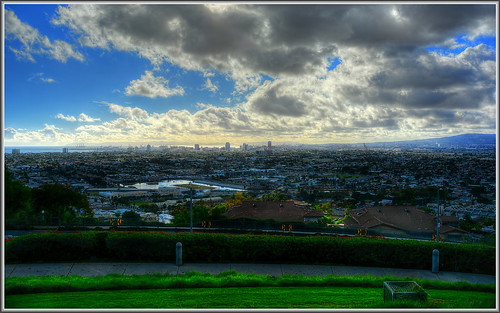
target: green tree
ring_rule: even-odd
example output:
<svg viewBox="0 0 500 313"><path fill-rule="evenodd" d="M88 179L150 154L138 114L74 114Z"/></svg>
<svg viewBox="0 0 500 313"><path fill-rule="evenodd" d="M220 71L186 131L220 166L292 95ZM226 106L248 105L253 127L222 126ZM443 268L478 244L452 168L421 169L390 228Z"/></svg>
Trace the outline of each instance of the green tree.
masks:
<svg viewBox="0 0 500 313"><path fill-rule="evenodd" d="M215 220L224 218L224 215L223 215L227 210L227 206L224 204L213 205L209 210L209 212L210 218L211 218Z"/></svg>
<svg viewBox="0 0 500 313"><path fill-rule="evenodd" d="M33 190L33 206L36 213L39 214L43 211L46 218L50 221L57 218L58 222L67 223L74 219L77 210L83 210L83 215L87 217L92 217L92 212L87 197L83 195L75 189L66 186L62 184L45 184Z"/></svg>
<svg viewBox="0 0 500 313"><path fill-rule="evenodd" d="M262 195L261 200L264 201L285 201L289 199L289 197L285 195L278 192L273 192L266 194Z"/></svg>
<svg viewBox="0 0 500 313"><path fill-rule="evenodd" d="M133 211L126 211L122 213L122 218L127 219L136 219L140 218L140 215L137 213Z"/></svg>
<svg viewBox="0 0 500 313"><path fill-rule="evenodd" d="M327 213L331 211L332 207L332 202L325 202L327 203L319 204L318 204L316 209L319 211Z"/></svg>
<svg viewBox="0 0 500 313"><path fill-rule="evenodd" d="M243 202L244 201L248 201L252 200L252 197L250 195L240 192L236 192L226 203L227 206L230 207L237 205L241 205Z"/></svg>
<svg viewBox="0 0 500 313"><path fill-rule="evenodd" d="M153 203L144 203L139 205L139 207L145 212L149 212L157 214L160 211L160 207Z"/></svg>
<svg viewBox="0 0 500 313"><path fill-rule="evenodd" d="M468 231L475 230L480 230L481 228L481 226L472 219L470 213L465 213L464 217L459 223L459 227L464 230Z"/></svg>
<svg viewBox="0 0 500 313"><path fill-rule="evenodd" d="M172 223L177 225L182 224L190 224L190 211L188 206L184 205L178 205L170 208L170 214L173 216ZM204 205L193 205L193 225L200 225L201 221L210 219L209 208Z"/></svg>
<svg viewBox="0 0 500 313"><path fill-rule="evenodd" d="M25 216L30 216L33 212L31 203L32 195L32 190L20 181L12 179L12 175L10 171L5 168L5 185L4 190L5 194L5 220L16 220Z"/></svg>

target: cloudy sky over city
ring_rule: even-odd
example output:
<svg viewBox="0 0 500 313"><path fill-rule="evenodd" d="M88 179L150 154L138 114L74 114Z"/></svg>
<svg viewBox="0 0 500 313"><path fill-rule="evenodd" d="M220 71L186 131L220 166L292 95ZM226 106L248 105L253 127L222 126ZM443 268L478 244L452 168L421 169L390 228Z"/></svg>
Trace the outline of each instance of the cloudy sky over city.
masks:
<svg viewBox="0 0 500 313"><path fill-rule="evenodd" d="M354 143L432 138L468 133L495 133L497 104L496 81L496 6L494 2L474 5L466 3L337 4L333 3L312 4L220 3L179 4L27 3L4 3L4 140L6 146L41 145L194 145L219 145L229 141L235 147L245 142Z"/></svg>

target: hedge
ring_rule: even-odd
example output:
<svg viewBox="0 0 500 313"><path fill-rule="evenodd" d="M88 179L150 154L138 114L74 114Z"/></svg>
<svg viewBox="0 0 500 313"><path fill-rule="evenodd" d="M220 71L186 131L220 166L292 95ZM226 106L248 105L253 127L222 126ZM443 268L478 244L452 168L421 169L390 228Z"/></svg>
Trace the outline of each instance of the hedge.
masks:
<svg viewBox="0 0 500 313"><path fill-rule="evenodd" d="M76 233L42 233L30 234L17 237L10 241L6 242L5 249L5 259L6 263L13 262L57 262L86 260L95 257L102 257L106 249L104 245L105 232L86 232L80 233Z"/></svg>
<svg viewBox="0 0 500 313"><path fill-rule="evenodd" d="M463 244L410 240L355 237L321 236L239 235L196 233L131 232L86 232L82 233L49 233L24 235L6 243L6 263L74 261L84 261L98 258L118 261L175 262L176 242L183 243L183 262L226 262L318 264L404 268L430 270L432 266L432 251L437 248L440 252L440 271L447 271L491 274L495 274L496 265L495 258L495 247L476 244Z"/></svg>

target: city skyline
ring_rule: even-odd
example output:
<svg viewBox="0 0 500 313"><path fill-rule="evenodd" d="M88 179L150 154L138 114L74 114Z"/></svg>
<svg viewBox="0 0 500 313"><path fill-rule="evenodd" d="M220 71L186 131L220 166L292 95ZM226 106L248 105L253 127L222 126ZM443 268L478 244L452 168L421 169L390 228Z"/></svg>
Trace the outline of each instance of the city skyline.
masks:
<svg viewBox="0 0 500 313"><path fill-rule="evenodd" d="M278 143L356 143L435 138L468 133L495 133L497 108L496 89L496 3L426 4L302 4L298 5L232 4L102 4L98 3L60 4L20 4L3 2L4 28L4 145L9 146L117 145L192 145L209 146L271 141Z"/></svg>

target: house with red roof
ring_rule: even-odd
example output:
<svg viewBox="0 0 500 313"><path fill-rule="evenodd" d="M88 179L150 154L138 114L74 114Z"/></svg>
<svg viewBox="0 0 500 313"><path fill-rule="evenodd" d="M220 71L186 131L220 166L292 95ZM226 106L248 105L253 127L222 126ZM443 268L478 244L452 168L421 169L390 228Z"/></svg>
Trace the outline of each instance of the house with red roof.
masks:
<svg viewBox="0 0 500 313"><path fill-rule="evenodd" d="M377 207L373 207L356 210L351 211L350 216L344 220L344 227L349 228L355 228L369 231L372 230L381 233L387 233L397 235L404 235L414 233L427 233L431 236L436 233L437 223L435 216L413 206L381 206ZM467 232L454 226L449 220L441 221L440 230L440 234L443 238L456 239L461 237Z"/></svg>
<svg viewBox="0 0 500 313"><path fill-rule="evenodd" d="M258 220L273 220L279 222L313 222L323 218L323 213L311 209L309 205L303 202L289 200L287 201L245 201L240 205L233 206L226 211L225 216L229 219L235 219L244 218Z"/></svg>

